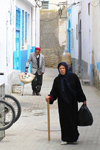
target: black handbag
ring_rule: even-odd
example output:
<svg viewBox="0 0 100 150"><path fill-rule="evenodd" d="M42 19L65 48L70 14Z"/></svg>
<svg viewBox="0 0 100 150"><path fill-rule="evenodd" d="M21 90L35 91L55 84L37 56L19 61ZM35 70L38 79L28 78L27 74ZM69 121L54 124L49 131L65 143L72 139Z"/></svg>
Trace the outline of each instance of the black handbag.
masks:
<svg viewBox="0 0 100 150"><path fill-rule="evenodd" d="M89 109L84 103L80 108L78 112L78 126L89 126L93 124L93 118L92 114Z"/></svg>

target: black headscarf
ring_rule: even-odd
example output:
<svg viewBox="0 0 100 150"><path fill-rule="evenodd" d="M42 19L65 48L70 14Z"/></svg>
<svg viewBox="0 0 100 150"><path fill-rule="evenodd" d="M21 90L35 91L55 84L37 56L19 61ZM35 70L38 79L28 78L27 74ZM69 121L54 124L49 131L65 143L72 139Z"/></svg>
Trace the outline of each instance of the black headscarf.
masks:
<svg viewBox="0 0 100 150"><path fill-rule="evenodd" d="M65 67L66 71L65 75L61 75L60 72L59 73L60 78L61 76L61 94L63 99L68 103L70 103L70 101L67 96L65 90L65 86L67 86L67 87L71 93L72 95L76 96L76 91L73 90L70 85L69 76L69 75L73 72L69 71L68 66L65 62L62 62L58 64L58 71L59 71L59 67L62 65Z"/></svg>

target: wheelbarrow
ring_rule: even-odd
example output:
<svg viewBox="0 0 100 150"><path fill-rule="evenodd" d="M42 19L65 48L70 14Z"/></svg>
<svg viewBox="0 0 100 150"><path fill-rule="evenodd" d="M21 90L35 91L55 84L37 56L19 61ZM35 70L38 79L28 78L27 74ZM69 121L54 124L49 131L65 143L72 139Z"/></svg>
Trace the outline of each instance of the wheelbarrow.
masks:
<svg viewBox="0 0 100 150"><path fill-rule="evenodd" d="M23 83L22 95L23 97L24 91L24 85L29 83L32 82L32 81L35 77L36 76L32 74L27 72L23 72L19 74L20 81Z"/></svg>

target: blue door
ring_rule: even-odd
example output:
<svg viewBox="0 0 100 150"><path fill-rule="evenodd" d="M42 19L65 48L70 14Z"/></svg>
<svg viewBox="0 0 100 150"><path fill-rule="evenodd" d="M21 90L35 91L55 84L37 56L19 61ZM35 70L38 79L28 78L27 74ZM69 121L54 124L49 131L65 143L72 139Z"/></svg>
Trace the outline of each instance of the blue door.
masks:
<svg viewBox="0 0 100 150"><path fill-rule="evenodd" d="M19 70L20 70L20 62L21 64L20 59L20 31L16 30L16 69Z"/></svg>
<svg viewBox="0 0 100 150"><path fill-rule="evenodd" d="M20 19L21 15L20 10L19 8L16 8L16 51L14 53L14 69L17 70L21 70L21 57L20 44L20 25L21 17Z"/></svg>

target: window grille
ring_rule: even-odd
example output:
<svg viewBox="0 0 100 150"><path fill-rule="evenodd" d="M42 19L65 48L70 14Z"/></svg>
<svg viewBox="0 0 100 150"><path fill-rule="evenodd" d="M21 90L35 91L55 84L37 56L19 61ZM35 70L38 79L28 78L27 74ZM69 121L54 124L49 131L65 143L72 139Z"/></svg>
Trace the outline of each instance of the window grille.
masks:
<svg viewBox="0 0 100 150"><path fill-rule="evenodd" d="M49 1L43 1L41 2L42 4L42 9L49 9Z"/></svg>

